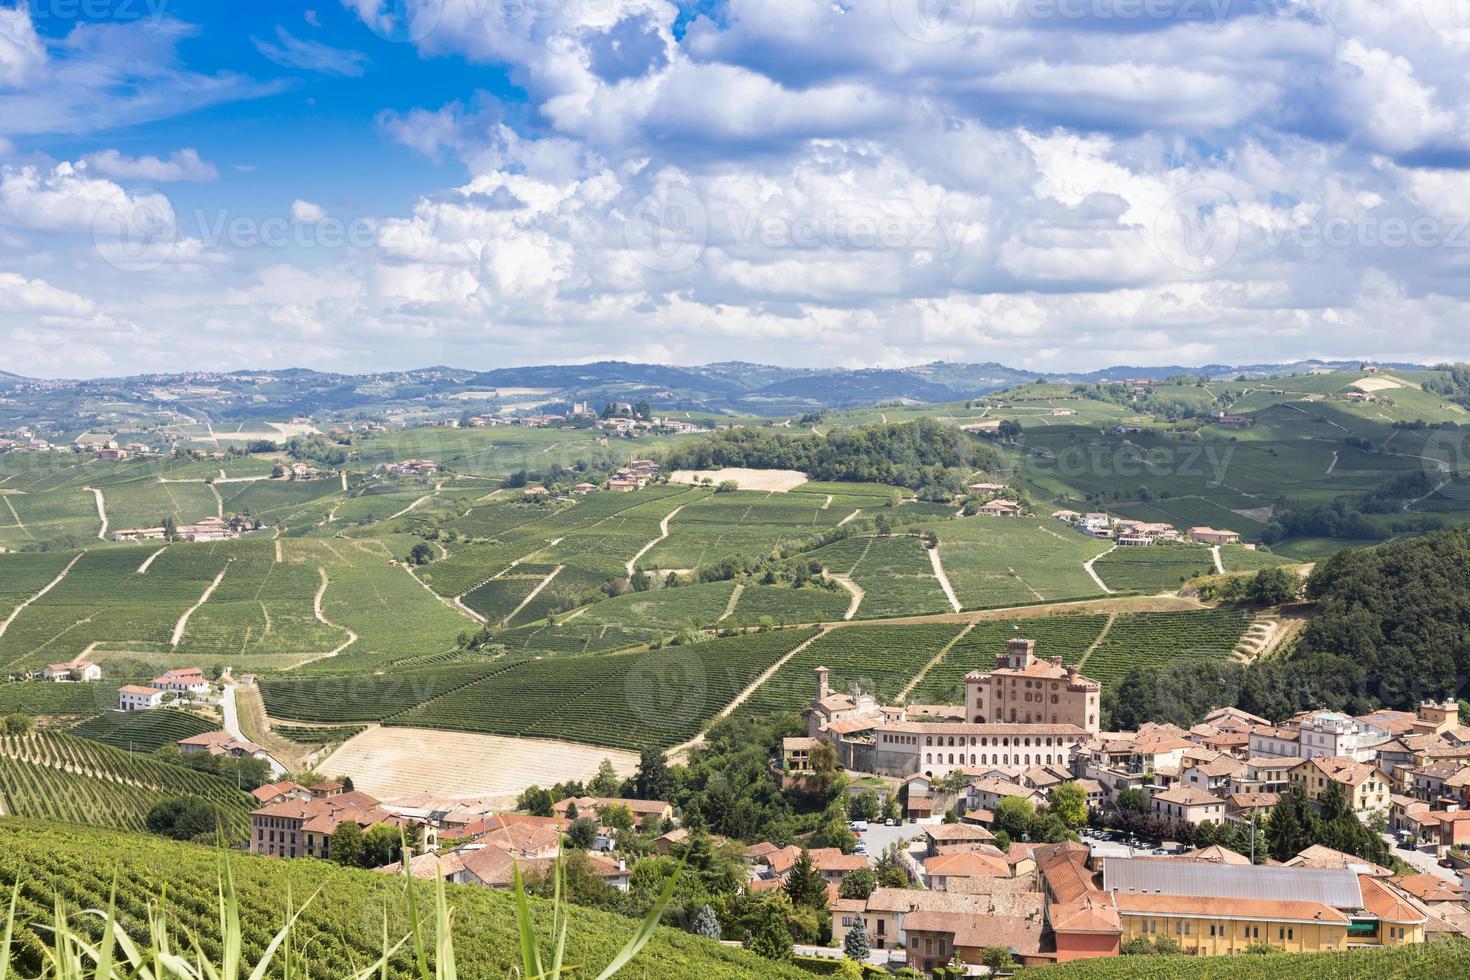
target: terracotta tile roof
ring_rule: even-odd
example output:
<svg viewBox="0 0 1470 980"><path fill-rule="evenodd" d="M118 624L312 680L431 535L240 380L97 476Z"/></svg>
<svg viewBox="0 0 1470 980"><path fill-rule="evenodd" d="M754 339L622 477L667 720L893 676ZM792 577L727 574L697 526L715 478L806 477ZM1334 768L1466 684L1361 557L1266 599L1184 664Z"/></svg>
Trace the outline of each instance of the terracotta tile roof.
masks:
<svg viewBox="0 0 1470 980"><path fill-rule="evenodd" d="M1375 764L1360 762L1352 757L1316 757L1303 764L1315 768L1329 778L1344 785L1356 787L1377 773L1382 774Z"/></svg>
<svg viewBox="0 0 1470 980"><path fill-rule="evenodd" d="M1347 923L1349 917L1337 909L1319 902L1201 896L1189 896L1120 892L1113 895L1120 913L1163 915L1196 918L1249 918L1276 921L1320 922Z"/></svg>
<svg viewBox="0 0 1470 980"><path fill-rule="evenodd" d="M1253 793L1241 793L1231 794L1227 799L1227 809L1244 810L1273 807L1280 801L1280 794L1268 792L1255 792Z"/></svg>
<svg viewBox="0 0 1470 980"><path fill-rule="evenodd" d="M1207 792L1190 787L1177 786L1170 789L1152 795L1151 799L1178 806L1192 806L1222 804L1223 800Z"/></svg>
<svg viewBox="0 0 1470 980"><path fill-rule="evenodd" d="M1024 953L1039 951L1042 927L1041 921L1016 916L994 915L987 916L964 913L921 910L909 913L904 920L905 933L929 932L953 935L953 945L973 949L996 945L1004 945Z"/></svg>
<svg viewBox="0 0 1470 980"><path fill-rule="evenodd" d="M1006 877L1010 875L1010 864L998 853L994 855L965 851L929 857L923 863L926 874L933 876L969 877L973 876Z"/></svg>
<svg viewBox="0 0 1470 980"><path fill-rule="evenodd" d="M777 846L770 842L761 842L746 847L745 854L746 859L755 860L764 858L779 850Z"/></svg>
<svg viewBox="0 0 1470 980"><path fill-rule="evenodd" d="M1459 886L1437 875L1436 874L1417 874L1395 877L1388 879L1397 887L1422 902L1462 902L1465 898L1465 894Z"/></svg>
<svg viewBox="0 0 1470 980"><path fill-rule="evenodd" d="M251 792L258 802L263 804L277 796L281 796L294 792L310 792L304 786L289 780L279 781L279 782L262 785Z"/></svg>
<svg viewBox="0 0 1470 980"><path fill-rule="evenodd" d="M1389 870L1376 865L1360 857L1329 848L1323 845L1311 845L1284 863L1286 867L1325 869L1337 869L1366 866L1372 874L1385 877L1391 874Z"/></svg>
<svg viewBox="0 0 1470 980"><path fill-rule="evenodd" d="M1213 845L1208 847L1193 850L1178 856L1175 860L1180 860L1239 865L1251 865L1250 858L1220 845Z"/></svg>
<svg viewBox="0 0 1470 980"><path fill-rule="evenodd" d="M1057 902L1067 903L1079 901L1089 893L1099 890L1094 874L1085 864L1087 854L1085 847L1081 852L1067 851L1057 852L1047 856L1036 855L1039 868L1047 888Z"/></svg>
<svg viewBox="0 0 1470 980"><path fill-rule="evenodd" d="M926 827L925 834L934 841L943 843L950 842L990 841L994 839L994 835L982 827L974 825L955 823L957 824L943 824Z"/></svg>
<svg viewBox="0 0 1470 980"><path fill-rule="evenodd" d="M1364 908L1381 920L1396 923L1422 923L1428 920L1427 910L1384 880L1368 875L1359 875L1363 896Z"/></svg>
<svg viewBox="0 0 1470 980"><path fill-rule="evenodd" d="M839 848L812 848L809 852L814 868L820 872L844 872L861 868L867 868L869 864L867 856L858 854L844 854Z"/></svg>
<svg viewBox="0 0 1470 980"><path fill-rule="evenodd" d="M1116 905L1110 894L1094 893L1074 902L1056 903L1050 907L1049 916L1053 931L1066 934L1085 933L1096 933L1111 934L1121 932L1121 922Z"/></svg>

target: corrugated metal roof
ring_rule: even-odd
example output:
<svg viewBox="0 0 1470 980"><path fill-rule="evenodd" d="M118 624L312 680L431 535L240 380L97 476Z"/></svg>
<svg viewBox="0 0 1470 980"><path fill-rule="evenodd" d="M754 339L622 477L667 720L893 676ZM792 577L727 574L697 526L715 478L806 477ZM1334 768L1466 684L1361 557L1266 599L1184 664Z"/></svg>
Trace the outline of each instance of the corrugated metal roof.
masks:
<svg viewBox="0 0 1470 980"><path fill-rule="evenodd" d="M1356 873L1349 869L1308 869L1265 866L1222 865L1148 858L1104 858L1103 863L1103 887L1105 891L1182 896L1200 896L1318 902L1342 909L1358 909L1363 907L1362 891Z"/></svg>

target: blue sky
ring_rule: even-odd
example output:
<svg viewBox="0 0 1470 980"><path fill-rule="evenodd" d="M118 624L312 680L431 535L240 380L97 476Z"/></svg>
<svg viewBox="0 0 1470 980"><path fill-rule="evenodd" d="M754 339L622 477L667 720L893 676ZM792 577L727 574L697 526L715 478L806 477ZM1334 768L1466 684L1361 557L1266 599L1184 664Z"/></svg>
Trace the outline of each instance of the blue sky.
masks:
<svg viewBox="0 0 1470 980"><path fill-rule="evenodd" d="M1463 358L1470 288L1470 12L1457 0L869 0L323 0L305 5L184 0L0 0L0 368L43 377L294 365L359 372L447 363L479 368L614 357L681 363L737 358L807 365L891 365L933 360L999 360L1036 369L1337 356Z"/></svg>

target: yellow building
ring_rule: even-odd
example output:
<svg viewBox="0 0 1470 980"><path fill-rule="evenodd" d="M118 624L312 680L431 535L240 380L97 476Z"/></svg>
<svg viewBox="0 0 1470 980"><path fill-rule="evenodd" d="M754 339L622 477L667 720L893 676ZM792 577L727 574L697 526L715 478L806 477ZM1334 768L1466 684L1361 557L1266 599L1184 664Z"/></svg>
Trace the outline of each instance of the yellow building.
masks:
<svg viewBox="0 0 1470 980"><path fill-rule="evenodd" d="M1302 788L1309 799L1314 802L1334 783L1342 787L1348 807L1358 814L1380 809L1387 812L1391 803L1391 785L1388 777L1373 764L1342 756L1306 759L1288 771L1292 788Z"/></svg>
<svg viewBox="0 0 1470 980"><path fill-rule="evenodd" d="M1239 953L1255 943L1269 944L1291 953L1423 943L1429 910L1384 879L1349 868L1331 869L1209 864L1151 859L1104 858L1102 890L1116 902L1123 942L1140 937L1153 940L1166 935L1188 952L1209 955Z"/></svg>

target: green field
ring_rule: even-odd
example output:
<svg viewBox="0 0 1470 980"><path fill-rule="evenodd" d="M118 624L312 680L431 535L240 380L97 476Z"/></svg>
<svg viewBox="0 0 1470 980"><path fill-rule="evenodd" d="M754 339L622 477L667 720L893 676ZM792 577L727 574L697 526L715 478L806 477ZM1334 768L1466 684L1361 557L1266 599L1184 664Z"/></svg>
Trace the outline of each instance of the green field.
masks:
<svg viewBox="0 0 1470 980"><path fill-rule="evenodd" d="M125 712L114 710L108 711L70 729L70 734L133 752L149 753L188 737L218 730L218 724L181 710L162 709L158 710Z"/></svg>
<svg viewBox="0 0 1470 980"><path fill-rule="evenodd" d="M226 829L235 839L243 839L253 801L223 778L67 734L41 733L22 736L0 736L0 789L7 815L58 822L141 831L147 811L158 801L173 795L196 795L216 804Z"/></svg>
<svg viewBox="0 0 1470 980"><path fill-rule="evenodd" d="M1147 593L1173 592L1191 578L1216 573L1211 551L1204 546L1179 544L1157 544L1149 547L1120 547L1101 557L1094 564L1094 569L1108 586L1117 591L1135 590Z"/></svg>
<svg viewBox="0 0 1470 980"><path fill-rule="evenodd" d="M1134 665L1158 665L1227 659L1249 624L1251 615L1238 609L1224 607L1217 609L1171 612L1150 612L1118 615L1103 639L1081 665L1084 673L1107 685L1116 685Z"/></svg>
<svg viewBox="0 0 1470 980"><path fill-rule="evenodd" d="M939 535L940 557L953 588L964 609L978 609L1044 602L1097 595L1103 592L1085 571L1084 562L1107 550L1109 543L1080 535L1059 522L1043 518L999 518L975 517L924 526Z"/></svg>
<svg viewBox="0 0 1470 980"><path fill-rule="evenodd" d="M714 494L689 504L670 521L670 536L656 545L639 559L636 567L650 569L691 569L734 555L752 557L769 552L780 543L803 540L837 524L849 512L825 507L825 495L738 491Z"/></svg>
<svg viewBox="0 0 1470 980"><path fill-rule="evenodd" d="M830 668L829 683L834 690L847 692L855 685L884 703L891 703L925 665L959 635L963 627L957 624L913 625L872 625L843 626L827 632L781 667L738 709L743 713L801 711L815 695L814 667L823 666Z"/></svg>
<svg viewBox="0 0 1470 980"><path fill-rule="evenodd" d="M643 652L590 657L562 657L529 662L495 674L385 720L389 724L565 740L632 749L670 746L695 736L746 687L774 663L815 632L809 629L748 634Z"/></svg>
<svg viewBox="0 0 1470 980"><path fill-rule="evenodd" d="M106 908L115 886L118 919L136 942L147 942L146 916L165 897L174 940L195 935L206 949L214 949L219 933L218 887L223 855L218 849L135 834L57 826L39 821L0 819L0 886L8 893L19 883L17 954L25 976L34 976L57 899L65 901L74 928L90 929L82 908ZM297 911L313 895L294 927L295 963L304 976L340 977L348 963L364 969L380 956L385 918L394 942L409 930L401 878L315 860L283 860L235 854L228 857L239 900L245 961L254 964L284 920L289 895ZM660 927L624 974L646 980L809 980L811 975L791 965L779 963L669 927ZM455 961L461 978L511 977L520 964L513 896L475 885L448 885L448 901L454 910ZM638 926L635 920L572 906L563 910L569 918L565 961L585 968L594 977ZM550 903L531 899L538 921L550 916ZM432 908L432 893L423 885L419 908ZM409 975L405 958L389 974L397 979Z"/></svg>
<svg viewBox="0 0 1470 980"><path fill-rule="evenodd" d="M467 664L394 671L389 673L329 675L297 678L288 677L260 682L260 689L268 714L276 718L329 723L377 720L408 709L505 669L508 665Z"/></svg>

